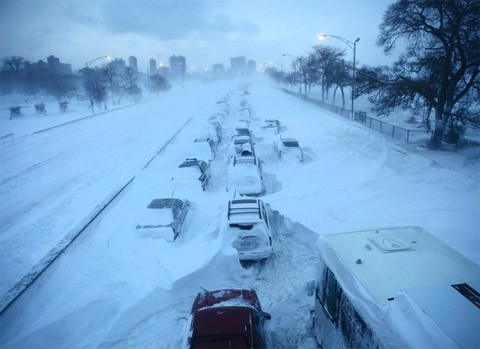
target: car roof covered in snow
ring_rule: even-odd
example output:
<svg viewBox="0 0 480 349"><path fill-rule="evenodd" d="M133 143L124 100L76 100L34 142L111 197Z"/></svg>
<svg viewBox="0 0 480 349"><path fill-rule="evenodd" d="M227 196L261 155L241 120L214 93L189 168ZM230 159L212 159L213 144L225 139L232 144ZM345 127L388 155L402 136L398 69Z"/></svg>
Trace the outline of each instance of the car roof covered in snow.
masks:
<svg viewBox="0 0 480 349"><path fill-rule="evenodd" d="M217 289L219 290L207 291L208 290L198 293L193 303L191 313L193 313L200 309L217 306L226 305L234 305L238 306L242 305L255 307L257 310L262 311L258 297L255 291L251 289Z"/></svg>
<svg viewBox="0 0 480 349"><path fill-rule="evenodd" d="M368 295L365 300L372 299L380 307L396 307L401 314L407 305L420 310L421 318L426 314L428 319L425 323L432 322L441 329L442 336L446 335L460 347L474 343L476 348L480 346L480 336L478 336L478 326L480 322L480 267L420 227L404 227L398 228L375 229L344 233L326 234L320 237L318 244L321 257L327 266L333 271L345 292L358 299L364 296L366 291ZM475 331L467 326L477 327ZM414 337L411 333L404 337Z"/></svg>
<svg viewBox="0 0 480 349"><path fill-rule="evenodd" d="M262 216L260 208L260 200L256 199L236 199L228 202L228 219L230 223L253 223L262 221Z"/></svg>

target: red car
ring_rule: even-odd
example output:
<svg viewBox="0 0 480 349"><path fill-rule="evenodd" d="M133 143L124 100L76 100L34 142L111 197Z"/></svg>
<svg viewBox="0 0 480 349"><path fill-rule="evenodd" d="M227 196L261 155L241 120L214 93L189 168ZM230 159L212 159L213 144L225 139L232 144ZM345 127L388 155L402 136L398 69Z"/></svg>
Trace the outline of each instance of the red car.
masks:
<svg viewBox="0 0 480 349"><path fill-rule="evenodd" d="M269 313L263 312L257 295L254 290L240 289L222 289L220 290L202 292L198 294L193 304L191 312L191 322L188 343L189 348L266 348L266 341L264 329L264 319L272 319Z"/></svg>

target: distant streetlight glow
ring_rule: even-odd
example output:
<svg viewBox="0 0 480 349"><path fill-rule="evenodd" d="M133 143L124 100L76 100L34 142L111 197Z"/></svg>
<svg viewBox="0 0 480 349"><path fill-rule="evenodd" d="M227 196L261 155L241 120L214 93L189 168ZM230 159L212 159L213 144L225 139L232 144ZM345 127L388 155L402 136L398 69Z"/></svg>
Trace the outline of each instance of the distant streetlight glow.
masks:
<svg viewBox="0 0 480 349"><path fill-rule="evenodd" d="M341 41L344 43L353 50L353 61L352 82L351 103L351 117L353 118L355 117L354 112L354 94L355 82L356 60L356 45L360 40L360 38L358 38L354 41L353 42L349 40L339 36L320 33L318 36L318 40L321 41L325 40L327 37L331 37Z"/></svg>

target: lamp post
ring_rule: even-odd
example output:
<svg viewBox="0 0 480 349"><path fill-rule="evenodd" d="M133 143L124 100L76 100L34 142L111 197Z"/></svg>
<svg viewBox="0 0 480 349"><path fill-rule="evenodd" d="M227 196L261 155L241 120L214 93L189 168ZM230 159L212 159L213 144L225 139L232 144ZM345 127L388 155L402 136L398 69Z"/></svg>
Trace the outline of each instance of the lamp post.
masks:
<svg viewBox="0 0 480 349"><path fill-rule="evenodd" d="M87 69L88 68L90 67L88 66L98 60L103 59L105 59L110 60L110 56L100 56L85 63Z"/></svg>
<svg viewBox="0 0 480 349"><path fill-rule="evenodd" d="M351 117L355 119L354 110L354 93L355 83L356 61L356 45L360 40L360 38L355 38L357 39L353 42L349 40L339 36L333 35L321 34L317 37L321 41L325 39L327 37L331 37L341 41L344 43L353 50L353 61L352 82L351 103Z"/></svg>
<svg viewBox="0 0 480 349"><path fill-rule="evenodd" d="M284 56L293 57L291 58L297 59L298 57L288 54L284 54L286 53L282 54L282 56L283 56L286 57Z"/></svg>

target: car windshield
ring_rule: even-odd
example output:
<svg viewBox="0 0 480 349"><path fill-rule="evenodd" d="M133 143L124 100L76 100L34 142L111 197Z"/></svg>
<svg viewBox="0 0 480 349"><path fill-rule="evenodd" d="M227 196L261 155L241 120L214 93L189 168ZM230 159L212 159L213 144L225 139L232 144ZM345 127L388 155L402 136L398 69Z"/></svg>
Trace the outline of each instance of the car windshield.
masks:
<svg viewBox="0 0 480 349"><path fill-rule="evenodd" d="M246 137L241 137L243 138L237 138L234 140L234 144L244 144L248 142L250 140Z"/></svg>
<svg viewBox="0 0 480 349"><path fill-rule="evenodd" d="M283 141L283 145L286 147L299 147L299 145L298 141L292 141L288 140L290 141Z"/></svg>
<svg viewBox="0 0 480 349"><path fill-rule="evenodd" d="M198 166L197 162L193 161L188 161L183 163L178 167L180 168L189 167Z"/></svg>
<svg viewBox="0 0 480 349"><path fill-rule="evenodd" d="M248 136L250 133L248 129L242 128L238 128L235 130L237 135L239 135Z"/></svg>

